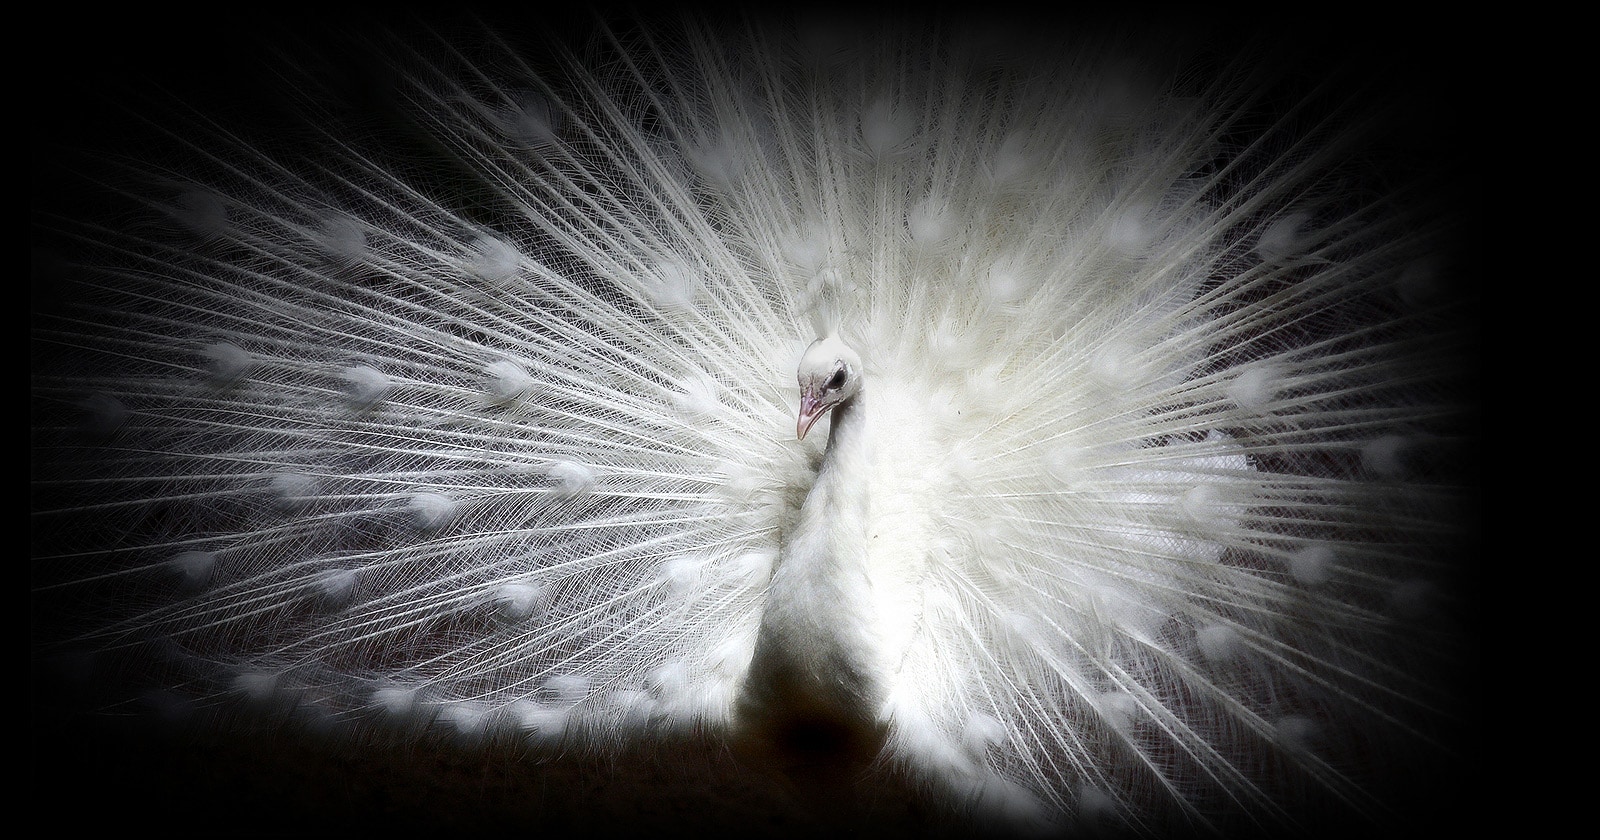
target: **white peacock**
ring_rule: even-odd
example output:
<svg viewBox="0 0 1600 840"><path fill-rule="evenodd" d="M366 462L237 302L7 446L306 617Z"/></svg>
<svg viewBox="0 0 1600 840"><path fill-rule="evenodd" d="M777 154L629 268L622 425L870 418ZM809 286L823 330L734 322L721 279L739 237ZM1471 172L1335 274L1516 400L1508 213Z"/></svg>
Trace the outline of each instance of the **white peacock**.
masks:
<svg viewBox="0 0 1600 840"><path fill-rule="evenodd" d="M1463 639L1449 619L1464 477L1450 459L1465 441L1464 305L1444 249L1456 223L1413 189L1371 195L1352 186L1349 150L1378 122L1359 108L1268 122L1250 63L1147 74L1126 45L1047 50L907 26L813 29L746 23L618 30L546 73L507 50L496 65L392 42L400 98L471 176L466 188L390 162L329 123L314 155L280 154L190 115L165 139L183 165L124 163L133 224L50 217L75 289L35 323L36 600L48 600L45 640L69 638L131 657L118 688L173 713L223 712L348 739L502 745L608 754L697 732L800 787L872 794L872 779L898 778L978 823L1049 831L1082 821L1160 833L1178 825L1296 827L1330 802L1384 823L1393 780L1380 769L1446 763L1450 700L1439 677Z"/></svg>

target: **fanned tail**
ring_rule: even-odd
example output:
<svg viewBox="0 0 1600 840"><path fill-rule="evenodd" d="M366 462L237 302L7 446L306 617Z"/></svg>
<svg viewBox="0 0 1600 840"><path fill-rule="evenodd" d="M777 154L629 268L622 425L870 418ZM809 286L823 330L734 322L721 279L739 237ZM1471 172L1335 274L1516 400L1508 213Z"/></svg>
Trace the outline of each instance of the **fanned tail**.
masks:
<svg viewBox="0 0 1600 840"><path fill-rule="evenodd" d="M795 364L811 339L838 329L861 352L893 456L872 534L902 549L872 580L886 637L887 743L873 771L985 825L1232 831L1315 827L1326 812L1388 823L1409 769L1447 766L1459 707L1448 691L1467 634L1462 514L1471 494L1470 300L1451 250L1461 219L1440 210L1440 183L1363 181L1362 151L1391 114L1369 90L1299 89L1238 57L1075 40L1057 50L958 26L832 27L751 22L609 28L591 42L533 53L495 37L373 41L390 103L427 142L367 142L314 94L330 75L300 64L311 120L276 147L200 114L131 109L146 142L86 189L119 213L36 212L39 230L62 260L36 298L33 326L35 655L91 649L108 708L260 721L382 746L446 738L460 745L618 756L673 739L719 737L732 729L775 563L814 478L824 435L794 442Z"/></svg>

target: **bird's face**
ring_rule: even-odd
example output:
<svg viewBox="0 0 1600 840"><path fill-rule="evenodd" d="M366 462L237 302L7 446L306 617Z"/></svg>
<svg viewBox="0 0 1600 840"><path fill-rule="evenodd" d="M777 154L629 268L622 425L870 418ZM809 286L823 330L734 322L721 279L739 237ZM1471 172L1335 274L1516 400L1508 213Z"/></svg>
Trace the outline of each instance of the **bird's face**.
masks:
<svg viewBox="0 0 1600 840"><path fill-rule="evenodd" d="M796 376L801 389L801 398L797 421L797 437L803 440L811 427L829 411L855 396L861 385L861 363L858 354L835 335L816 340L802 357Z"/></svg>

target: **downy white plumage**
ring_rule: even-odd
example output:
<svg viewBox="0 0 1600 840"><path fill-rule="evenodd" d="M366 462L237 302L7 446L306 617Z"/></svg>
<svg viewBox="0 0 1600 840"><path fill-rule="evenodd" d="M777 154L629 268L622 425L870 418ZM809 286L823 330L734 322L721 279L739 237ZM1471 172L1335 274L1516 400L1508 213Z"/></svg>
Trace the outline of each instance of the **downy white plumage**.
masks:
<svg viewBox="0 0 1600 840"><path fill-rule="evenodd" d="M843 813L1010 831L1314 829L1332 817L1402 825L1410 775L1450 766L1457 709L1447 679L1466 641L1461 512L1469 497L1468 287L1448 248L1459 229L1427 179L1376 181L1397 168L1370 151L1398 114L1370 90L1279 77L1272 61L1192 43L1038 38L987 26L744 20L611 26L569 54L558 42L537 55L481 29L465 39L377 39L395 109L434 143L403 146L329 108L273 145L197 114L130 108L159 142L131 152L96 184L130 209L111 220L64 212L40 216L61 269L34 321L34 635L50 663L90 649L106 709L154 708L193 727L270 725L342 746L449 743L467 754L510 746L534 756L622 755L691 737L728 747L741 770L775 773L808 808L841 791L857 798ZM314 110L327 76L310 60L282 81Z"/></svg>

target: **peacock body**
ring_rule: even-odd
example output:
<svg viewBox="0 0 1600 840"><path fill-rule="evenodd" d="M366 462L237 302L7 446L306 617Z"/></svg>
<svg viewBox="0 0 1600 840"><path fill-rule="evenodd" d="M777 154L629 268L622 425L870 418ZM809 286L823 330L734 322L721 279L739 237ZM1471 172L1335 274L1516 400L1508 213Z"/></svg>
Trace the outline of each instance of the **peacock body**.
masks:
<svg viewBox="0 0 1600 840"><path fill-rule="evenodd" d="M34 627L41 654L90 649L107 708L311 734L352 748L375 742L607 755L702 736L794 785L870 792L891 777L976 825L1047 833L1085 824L1155 833L1190 827L1303 829L1345 811L1389 826L1399 770L1452 762L1450 673L1464 639L1461 508L1468 498L1467 289L1447 249L1458 229L1428 183L1373 188L1351 164L1383 115L1358 94L1277 117L1272 75L1246 59L1081 41L1046 51L964 28L743 23L619 27L544 64L477 32L488 62L447 42L381 41L401 110L436 141L407 166L320 112L303 147L270 148L195 114L147 121L167 145L100 182L131 210L112 221L48 214L63 291L34 317ZM822 337L861 389L796 438L809 346ZM308 64L293 89L315 95L322 80Z"/></svg>

